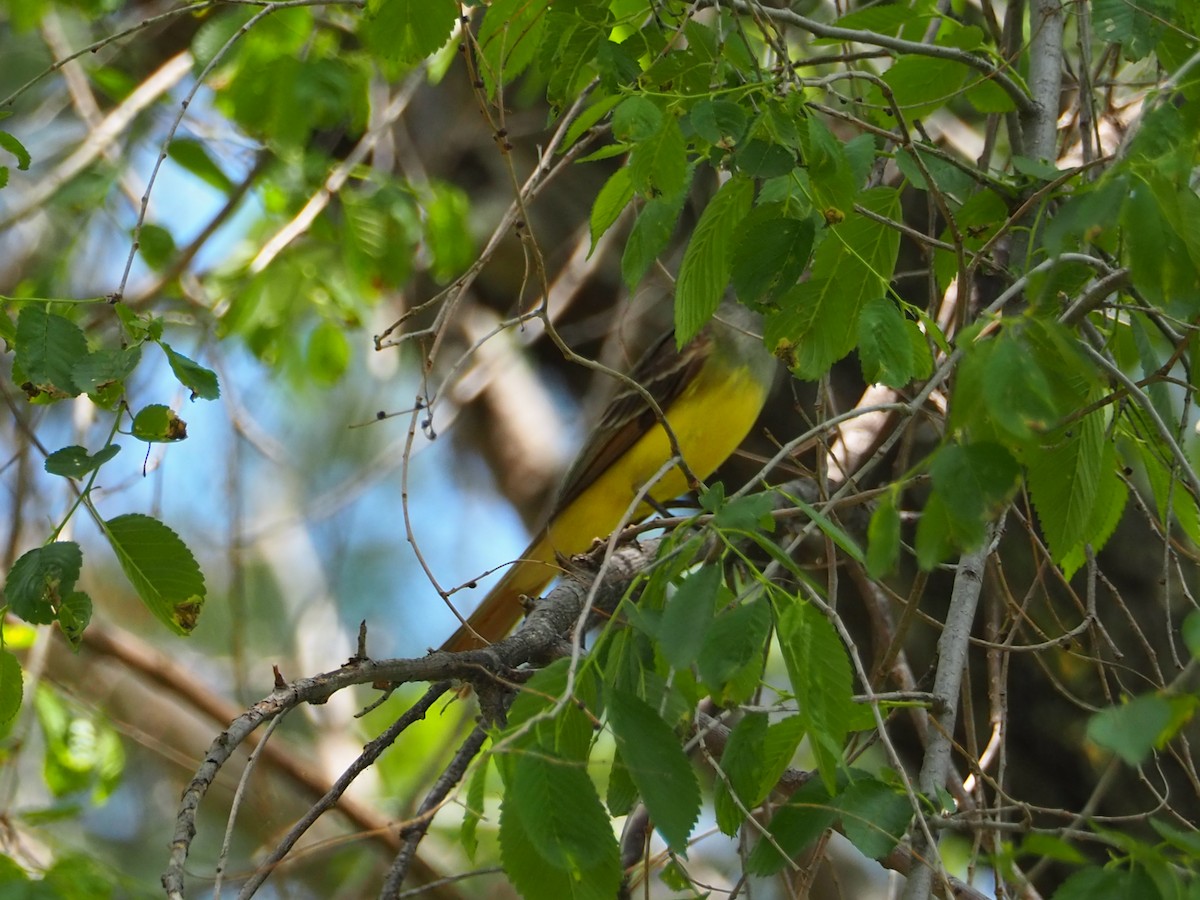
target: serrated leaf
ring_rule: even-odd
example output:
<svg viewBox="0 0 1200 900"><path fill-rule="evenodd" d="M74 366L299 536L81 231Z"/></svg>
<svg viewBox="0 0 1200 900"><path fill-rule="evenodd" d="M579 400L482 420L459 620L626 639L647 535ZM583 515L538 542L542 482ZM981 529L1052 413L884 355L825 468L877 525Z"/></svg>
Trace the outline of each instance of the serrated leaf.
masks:
<svg viewBox="0 0 1200 900"><path fill-rule="evenodd" d="M916 363L904 316L894 302L886 298L877 298L867 302L860 313L858 342L859 356L864 379L869 384L881 383L897 389L903 388L915 377Z"/></svg>
<svg viewBox="0 0 1200 900"><path fill-rule="evenodd" d="M690 668L698 659L716 611L718 592L723 581L719 566L706 566L691 574L682 582L665 607L658 629L659 646L663 656L671 666L677 669Z"/></svg>
<svg viewBox="0 0 1200 900"><path fill-rule="evenodd" d="M1009 435L1019 441L1027 441L1044 432L1059 418L1049 378L1031 349L1009 330L1005 330L994 343L983 364L982 377L983 396L989 416Z"/></svg>
<svg viewBox="0 0 1200 900"><path fill-rule="evenodd" d="M526 900L611 900L620 882L620 860L612 867L567 871L548 866L539 854L537 846L518 817L501 808L499 838L501 859L505 872L512 884Z"/></svg>
<svg viewBox="0 0 1200 900"><path fill-rule="evenodd" d="M460 13L459 4L450 0L369 0L367 15L361 24L360 32L369 46L386 58L406 64L416 63L438 50L449 38Z"/></svg>
<svg viewBox="0 0 1200 900"><path fill-rule="evenodd" d="M822 780L829 791L834 790L844 742L850 726L853 682L848 654L832 624L811 604L799 601L785 602L778 615L778 637L793 690L799 704L799 714L809 736Z"/></svg>
<svg viewBox="0 0 1200 900"><path fill-rule="evenodd" d="M488 6L483 18L477 39L481 51L480 72L487 86L489 96L494 96L497 85L510 82L523 72L535 58L547 24L547 0L497 0Z"/></svg>
<svg viewBox="0 0 1200 900"><path fill-rule="evenodd" d="M723 184L701 214L684 254L676 286L675 319L676 345L681 347L692 339L715 312L729 283L732 265L732 250L735 228L749 212L754 190L753 182L735 176Z"/></svg>
<svg viewBox="0 0 1200 900"><path fill-rule="evenodd" d="M746 860L745 871L750 875L769 876L779 872L833 825L837 814L829 805L829 795L820 781L814 779L794 794L787 805L777 811L767 828L773 840L760 839Z"/></svg>
<svg viewBox="0 0 1200 900"><path fill-rule="evenodd" d="M43 305L31 304L22 308L18 316L16 333L15 364L24 374L35 390L57 398L77 395L79 391L73 377L73 370L77 363L88 355L87 341L83 333L75 323L63 317L49 313Z"/></svg>
<svg viewBox="0 0 1200 900"><path fill-rule="evenodd" d="M126 514L104 522L104 532L123 570L147 608L170 629L181 635L187 635L195 628L206 596L204 577L192 553L175 532L158 520L142 514Z"/></svg>
<svg viewBox="0 0 1200 900"><path fill-rule="evenodd" d="M141 357L141 346L135 344L124 348L110 348L93 351L78 361L73 368L72 377L77 387L102 405L111 406L119 399L124 390L124 380L134 371Z"/></svg>
<svg viewBox="0 0 1200 900"><path fill-rule="evenodd" d="M82 551L77 543L58 541L31 550L21 556L12 566L5 580L4 599L13 613L28 622L35 624L49 624L55 621L58 609L68 595L72 592L80 574L82 563Z"/></svg>
<svg viewBox="0 0 1200 900"><path fill-rule="evenodd" d="M142 409L135 415L131 428L131 433L135 438L151 443L163 443L183 440L187 438L186 422L178 417L169 407L161 404L152 404Z"/></svg>
<svg viewBox="0 0 1200 900"><path fill-rule="evenodd" d="M177 352L165 342L160 341L159 344L165 352L172 371L178 381L191 391L191 400L198 398L209 400L219 399L220 393L218 379L214 372Z"/></svg>
<svg viewBox="0 0 1200 900"><path fill-rule="evenodd" d="M986 526L993 513L1005 503L1018 484L1020 468L1007 450L997 443L980 442L967 445L951 444L944 446L936 453L930 467L932 482L947 511L956 543L963 549L973 549L983 542L986 532Z"/></svg>
<svg viewBox="0 0 1200 900"><path fill-rule="evenodd" d="M663 111L652 101L643 95L633 95L624 100L614 111L612 122L612 134L617 140L629 142L646 141L661 129L665 117Z"/></svg>
<svg viewBox="0 0 1200 900"><path fill-rule="evenodd" d="M816 230L811 219L798 219L781 214L782 204L766 204L753 209L742 222L734 242L731 275L734 288L740 300L752 302L771 297L794 286L807 267Z"/></svg>
<svg viewBox="0 0 1200 900"><path fill-rule="evenodd" d="M93 471L115 456L120 450L120 445L110 444L103 448L94 455L90 455L84 447L74 445L55 451L46 458L44 468L50 474L73 478L79 478Z"/></svg>
<svg viewBox="0 0 1200 900"><path fill-rule="evenodd" d="M893 96L900 110L911 118L923 117L947 103L961 88L969 73L965 65L956 61L925 56L905 55L898 59L881 77L891 87Z"/></svg>
<svg viewBox="0 0 1200 900"><path fill-rule="evenodd" d="M672 849L679 853L686 853L691 832L699 816L701 804L700 788L694 771L680 745L679 738L654 709L636 695L615 688L606 698L609 721L625 764L655 827Z"/></svg>
<svg viewBox="0 0 1200 900"><path fill-rule="evenodd" d="M665 116L660 127L651 135L635 144L630 154L628 166L633 186L642 196L674 196L683 190L688 180L688 164L685 140L677 120L672 116Z"/></svg>
<svg viewBox="0 0 1200 900"><path fill-rule="evenodd" d="M614 896L621 877L619 850L607 815L585 770L579 764L553 758L544 753L519 754L512 762L512 777L506 789L500 820L500 846L505 870L525 898L606 898Z"/></svg>
<svg viewBox="0 0 1200 900"><path fill-rule="evenodd" d="M865 857L879 859L891 852L903 837L913 815L913 808L909 799L888 785L874 778L862 778L852 783L834 799L834 805L842 811L843 833Z"/></svg>
<svg viewBox="0 0 1200 900"><path fill-rule="evenodd" d="M20 663L15 654L0 648L0 735L7 734L8 727L19 711L23 701L23 675Z"/></svg>
<svg viewBox="0 0 1200 900"><path fill-rule="evenodd" d="M589 221L589 227L591 242L589 250L589 257L596 247L598 240L613 224L633 199L634 189L629 169L624 166L614 172L599 191L593 204Z"/></svg>
<svg viewBox="0 0 1200 900"><path fill-rule="evenodd" d="M767 734L769 720L765 713L750 712L746 714L732 729L721 757L719 767L723 777L716 779L713 797L714 810L718 826L723 833L734 836L746 817L746 811L753 809L760 782L760 772L763 767L764 742Z"/></svg>
<svg viewBox="0 0 1200 900"><path fill-rule="evenodd" d="M727 705L745 699L754 688L762 671L764 644L770 628L771 616L769 606L760 600L740 604L732 610L723 611L709 629L698 663L701 680L720 705Z"/></svg>
<svg viewBox="0 0 1200 900"><path fill-rule="evenodd" d="M854 214L841 223L832 227L814 254L810 279L782 295L778 301L779 311L767 317L765 329L767 344L784 359L798 377L812 381L822 377L832 364L850 352L856 345L860 310L869 301L883 296L894 269L899 247L899 236L896 231L864 216ZM863 194L860 203L883 216L895 219L899 210L897 193L890 189L874 189Z"/></svg>
<svg viewBox="0 0 1200 900"><path fill-rule="evenodd" d="M743 135L749 120L747 114L740 104L730 100L704 97L695 103L689 113L689 121L696 134L704 140L713 145L723 145L736 143Z"/></svg>
<svg viewBox="0 0 1200 900"><path fill-rule="evenodd" d="M1105 455L1104 418L1102 412L1093 412L1065 428L1057 430L1048 435L1043 446L1027 454L1028 482L1034 507L1054 560L1059 563L1078 544L1086 540L1088 526L1092 519L1098 496L1102 462Z"/></svg>
<svg viewBox="0 0 1200 900"><path fill-rule="evenodd" d="M792 715L770 724L763 742L762 765L758 773L759 783L757 792L751 796L752 806L757 806L766 800L769 794L776 789L778 783L791 763L799 745L805 734L805 723L799 715Z"/></svg>
<svg viewBox="0 0 1200 900"><path fill-rule="evenodd" d="M1100 553L1120 522L1128 499L1129 491L1127 485L1117 472L1117 456L1114 445L1110 442L1106 442L1100 466L1101 474L1097 487L1097 496L1084 531L1084 537L1079 544L1066 553L1060 563L1065 578L1070 579L1086 562L1085 546L1090 545L1094 553Z"/></svg>
<svg viewBox="0 0 1200 900"><path fill-rule="evenodd" d="M626 243L621 262L622 277L626 285L631 291L636 287L659 254L665 250L675 230L687 194L686 190L674 198L658 197L648 201L637 216Z"/></svg>

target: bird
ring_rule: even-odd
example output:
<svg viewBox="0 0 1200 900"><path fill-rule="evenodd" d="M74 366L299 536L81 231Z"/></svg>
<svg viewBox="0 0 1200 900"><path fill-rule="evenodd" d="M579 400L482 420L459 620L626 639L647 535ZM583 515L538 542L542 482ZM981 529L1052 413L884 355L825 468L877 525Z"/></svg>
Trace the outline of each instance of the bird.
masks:
<svg viewBox="0 0 1200 900"><path fill-rule="evenodd" d="M665 429L641 393L626 385L609 403L567 473L543 527L470 616L440 648L447 653L478 649L501 639L516 625L524 610L523 597L535 597L563 570L556 560L580 554L620 525L638 493L675 453ZM671 429L686 467L697 479L705 479L735 452L758 419L779 367L760 336L761 317L732 299L725 299L709 322L683 348L677 348L674 330L664 333L635 364L628 377L653 396ZM692 487L680 467L675 465L648 492L649 501L640 505L633 518L639 521Z"/></svg>

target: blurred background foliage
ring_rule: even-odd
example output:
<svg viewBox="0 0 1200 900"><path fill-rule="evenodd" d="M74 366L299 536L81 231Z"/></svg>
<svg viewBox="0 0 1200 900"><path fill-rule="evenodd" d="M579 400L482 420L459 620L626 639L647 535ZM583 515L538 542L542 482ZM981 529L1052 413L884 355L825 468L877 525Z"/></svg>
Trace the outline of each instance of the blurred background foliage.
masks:
<svg viewBox="0 0 1200 900"><path fill-rule="evenodd" d="M562 57L533 66L533 48L479 33L483 69L474 77L448 34L461 12L457 3L169 3L158 0L0 0L0 127L13 136L0 203L0 286L10 340L22 310L39 297L83 330L92 349L118 350L134 328L161 328L161 341L219 379L220 398L205 398L149 343L122 385L130 409L166 405L186 422L187 440L143 444L125 435L90 495L104 517L148 512L184 538L207 582L207 602L190 641L168 633L127 585L94 520L76 515L76 492L43 468L45 453L69 445L103 447L120 412L99 390L59 403L29 403L16 379L4 379L4 569L55 531L85 548L81 583L97 609L76 653L54 630L5 619L5 646L20 656L25 703L6 728L0 777L0 885L32 898L154 895L181 786L216 732L275 682L333 669L353 653L359 621L366 621L372 656L419 655L446 636L454 622L422 570L426 565L444 587L467 584L520 551L606 386L528 329L481 341L540 291L527 235L536 235L553 296L565 306L559 333L580 352L622 369L670 318L666 280L653 275L626 301L620 281L661 254L635 259L597 225L594 204L628 146L581 165L554 166L554 180L526 209L526 228L504 226L518 185L539 168L554 122L592 76ZM1014 795L1071 811L1086 808L1099 778L1115 779L1110 758L1084 739L1088 711L1114 701L1063 634L1073 598L1046 573L1046 549L1024 533L1002 545L1012 608L1026 591L1047 598L1029 613L1052 646L1011 661L1005 765ZM1046 246L1068 250L1079 235L1116 255L1128 241L1140 291L1190 324L1196 313L1194 242L1181 238L1194 206L1171 207L1158 175L1186 187L1195 174L1195 101L1190 95L1143 128L1144 165L1113 189L1084 191L1061 207ZM396 845L394 822L410 816L470 716L465 704L444 703L401 741L275 877L277 896L346 898L372 895ZM1192 504L1171 507L1172 473L1147 471L1101 562L1114 596L1134 598L1118 645L1146 690L1172 681L1154 666L1179 650L1173 626L1190 607L1194 551L1166 552L1200 533ZM1012 210L997 198L1051 182L1098 126L1064 114L1058 161L1019 158L994 123L1014 112L991 80L967 86L958 70L909 67L902 58L889 83L945 158L974 161L1001 147L1000 187L956 208L963 246L978 251ZM248 868L415 694L403 690L362 720L353 715L375 695L365 689L288 719L269 746L233 838L233 865ZM1103 66L1072 57L1071 90L1104 95L1104 152L1117 150L1146 93L1170 78L1189 88L1197 15L1171 3L1147 19L1125 3L1092 4L1115 23ZM762 139L752 147L722 147L746 122L734 104L693 116L716 161L765 181L793 164L777 154L789 140L829 167L814 204L830 226L880 161L831 106L808 132L794 135L792 100L763 91ZM865 373L853 359L782 391L763 423L785 440L862 394ZM907 184L898 218L915 230L950 239L920 181L933 172L948 196L971 186L954 163L896 155ZM419 340L376 348L378 335L469 271L474 279L462 316ZM894 282L904 301L924 309L960 264L952 254L905 241ZM199 882L216 856L235 782L224 772L191 855ZM451 808L421 847L428 875L468 869ZM1115 344L1121 359L1150 372L1179 361L1159 335L1128 333ZM941 5L956 15L947 45L970 45L1000 9L987 1ZM689 875L714 881L739 869L733 841L698 846ZM951 578L907 567L895 591L925 589L931 621L943 614ZM641 37L632 32L596 63L608 89L636 67ZM1146 808L1136 775L1104 796L1115 829ZM661 81L710 78L703 37L690 31L695 52L664 64ZM1031 282L1031 304L1052 303L1086 282L1080 269ZM936 627L916 621L905 645L919 673L935 659ZM892 128L880 85L862 90L860 127ZM847 896L885 889L882 869L846 864ZM1180 759L1178 822L1196 821L1195 769ZM652 163L630 176L649 198L657 177L682 190L692 177ZM1153 396L1174 422L1190 416L1190 383ZM977 755L992 671L976 666L966 696L977 700ZM1062 863L1055 885L1082 855L1050 841L1022 851ZM635 143L657 121L627 109L613 135ZM429 421L407 414L418 396L445 382L449 391ZM923 433L889 462L897 476L937 440ZM501 94L503 135L483 119L481 96ZM881 28L893 5L880 4L844 26ZM830 21L859 7L811 3L803 11ZM693 230L701 205L679 194L683 235ZM498 369L519 416L501 408L491 383ZM976 378L1036 365L1011 356ZM915 760L920 743L899 725L898 746ZM1030 419L1017 414L999 427L1028 437ZM654 196L642 207L658 214L676 200ZM846 613L865 647L870 623ZM960 848L963 870L979 861L976 846ZM991 402L981 388L964 421ZM754 469L741 459L727 473L732 481ZM495 881L462 888L492 897ZM494 834L477 863L496 860ZM751 451L769 455L773 443L759 436ZM611 105L591 119L606 130ZM1070 6L1078 38L1083 5Z"/></svg>

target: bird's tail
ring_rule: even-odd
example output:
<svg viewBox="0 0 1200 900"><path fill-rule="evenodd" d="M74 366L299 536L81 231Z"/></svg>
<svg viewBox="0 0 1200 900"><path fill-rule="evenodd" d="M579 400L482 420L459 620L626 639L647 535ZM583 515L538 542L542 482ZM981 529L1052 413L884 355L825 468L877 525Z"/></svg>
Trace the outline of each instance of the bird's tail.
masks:
<svg viewBox="0 0 1200 900"><path fill-rule="evenodd" d="M544 531L533 542L490 591L479 606L442 646L441 650L451 652L478 649L503 638L516 624L524 612L522 596L537 596L562 569L556 564L556 553L547 535Z"/></svg>

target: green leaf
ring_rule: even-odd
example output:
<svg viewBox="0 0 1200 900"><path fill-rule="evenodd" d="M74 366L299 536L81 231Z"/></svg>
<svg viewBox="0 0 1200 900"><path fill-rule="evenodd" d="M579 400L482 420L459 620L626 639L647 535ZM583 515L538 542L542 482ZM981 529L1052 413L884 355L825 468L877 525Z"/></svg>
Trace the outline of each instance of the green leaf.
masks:
<svg viewBox="0 0 1200 900"><path fill-rule="evenodd" d="M488 6L481 23L477 39L481 52L479 67L490 97L494 97L497 85L510 82L525 70L535 57L545 29L548 0L497 0ZM414 9L420 14L421 0L414 0Z"/></svg>
<svg viewBox="0 0 1200 900"><path fill-rule="evenodd" d="M850 784L845 791L834 799L834 805L841 811L844 835L868 858L880 859L892 851L903 837L913 816L913 807L907 796L875 778L862 778Z"/></svg>
<svg viewBox="0 0 1200 900"><path fill-rule="evenodd" d="M186 422L178 417L169 407L159 404L154 404L145 407L135 415L130 432L135 438L151 443L163 443L183 440L187 438Z"/></svg>
<svg viewBox="0 0 1200 900"><path fill-rule="evenodd" d="M25 388L28 393L40 392L51 398L59 399L76 395L80 392L73 378L73 371L78 362L88 355L87 341L83 333L75 323L63 317L49 313L43 304L31 304L22 308L18 316L14 364L21 370L34 389Z"/></svg>
<svg viewBox="0 0 1200 900"><path fill-rule="evenodd" d="M91 789L93 802L102 803L117 785L124 767L125 759L120 737L100 718L77 712L48 688L35 692L34 703L46 744L43 771L46 784L56 798Z"/></svg>
<svg viewBox="0 0 1200 900"><path fill-rule="evenodd" d="M735 229L749 211L754 191L753 182L734 176L723 184L701 214L684 254L676 286L675 331L677 345L681 347L693 338L716 310L729 283L732 265L732 250Z"/></svg>
<svg viewBox="0 0 1200 900"><path fill-rule="evenodd" d="M1156 694L1138 696L1119 706L1106 708L1093 715L1088 721L1087 736L1092 742L1115 753L1130 766L1140 765L1160 742L1173 718L1172 705L1167 699Z"/></svg>
<svg viewBox="0 0 1200 900"><path fill-rule="evenodd" d="M166 228L152 223L145 223L142 227L138 236L138 247L143 260L149 268L155 271L162 271L176 253L176 244L173 236Z"/></svg>
<svg viewBox="0 0 1200 900"><path fill-rule="evenodd" d="M638 791L618 749L614 754L613 763L610 770L606 794L606 804L612 816L621 816L626 815L631 811L638 796Z"/></svg>
<svg viewBox="0 0 1200 900"><path fill-rule="evenodd" d="M793 690L799 704L799 715L805 725L823 782L829 792L834 790L843 747L852 719L853 678L847 652L832 624L811 604L795 600L785 601L778 615L778 637Z"/></svg>
<svg viewBox="0 0 1200 900"><path fill-rule="evenodd" d="M308 372L316 383L329 386L337 383L345 373L351 361L352 349L343 329L330 320L323 320L314 329L309 339L305 358Z"/></svg>
<svg viewBox="0 0 1200 900"><path fill-rule="evenodd" d="M674 851L686 854L690 835L700 813L701 795L695 773L674 732L654 709L634 694L615 689L607 696L609 721L625 764L655 827Z"/></svg>
<svg viewBox="0 0 1200 900"><path fill-rule="evenodd" d="M369 46L386 58L406 64L416 63L435 52L448 40L460 13L460 5L452 0L368 0L366 19L361 24L360 31Z"/></svg>
<svg viewBox="0 0 1200 900"><path fill-rule="evenodd" d="M209 400L219 399L220 393L217 377L213 371L178 353L165 342L158 342L166 354L170 366L177 380L191 391L191 400L198 398Z"/></svg>
<svg viewBox="0 0 1200 900"><path fill-rule="evenodd" d="M633 95L625 100L614 110L612 122L612 134L617 140L627 142L636 142L648 140L661 129L665 116L661 109L647 97L640 95Z"/></svg>
<svg viewBox="0 0 1200 900"><path fill-rule="evenodd" d="M708 633L698 661L698 668L702 682L720 705L728 705L748 698L756 686L764 663L764 647L771 623L771 614L767 603L756 600L743 603L718 615Z"/></svg>
<svg viewBox="0 0 1200 900"><path fill-rule="evenodd" d="M805 734L804 720L798 715L792 715L771 724L763 741L762 756L762 765L758 772L759 782L757 792L750 796L752 807L761 804L776 787L791 763L798 747Z"/></svg>
<svg viewBox="0 0 1200 900"><path fill-rule="evenodd" d="M690 668L699 657L716 612L718 592L723 584L720 566L705 566L690 574L679 586L666 605L658 630L659 646L663 656L671 666L677 669Z"/></svg>
<svg viewBox="0 0 1200 900"><path fill-rule="evenodd" d="M749 121L747 113L740 104L730 100L704 97L695 103L689 113L689 121L696 134L710 144L722 146L736 144L743 135Z"/></svg>
<svg viewBox="0 0 1200 900"><path fill-rule="evenodd" d="M1094 36L1101 42L1120 44L1125 58L1132 61L1143 59L1153 51L1161 37L1164 25L1173 21L1176 14L1174 3L1167 0L1141 0L1136 4L1118 0L1093 0L1091 18Z"/></svg>
<svg viewBox="0 0 1200 900"><path fill-rule="evenodd" d="M490 757L484 756L474 767L468 784L460 835L460 840L469 860L475 860L478 843L478 824L482 820L485 801L485 793Z"/></svg>
<svg viewBox="0 0 1200 900"><path fill-rule="evenodd" d="M623 280L631 291L636 287L659 254L665 250L675 230L687 194L686 190L675 197L657 197L648 201L637 217L632 228L622 257L621 266Z"/></svg>
<svg viewBox="0 0 1200 900"><path fill-rule="evenodd" d="M73 380L78 388L89 395L97 404L111 409L124 393L124 381L133 372L141 358L141 346L135 344L127 347L103 349L91 352L76 363L72 371Z"/></svg>
<svg viewBox="0 0 1200 900"><path fill-rule="evenodd" d="M530 900L569 898L579 900L612 900L621 881L619 850L611 825L592 783L582 766L540 753L519 754L512 762L512 777L506 789L500 817L500 847L504 869L522 895Z"/></svg>
<svg viewBox="0 0 1200 900"><path fill-rule="evenodd" d="M1192 610L1185 618L1181 626L1181 634L1187 648L1193 659L1200 659L1200 610Z"/></svg>
<svg viewBox="0 0 1200 900"><path fill-rule="evenodd" d="M689 170L685 141L677 120L672 116L665 116L659 129L645 139L637 142L630 153L628 166L633 187L644 196L674 196L683 190L687 183Z"/></svg>
<svg viewBox="0 0 1200 900"><path fill-rule="evenodd" d="M893 301L886 298L877 298L867 302L861 311L858 338L859 357L864 379L869 384L881 383L896 389L904 388L916 375L916 361L913 346L908 333L905 317Z"/></svg>
<svg viewBox="0 0 1200 900"><path fill-rule="evenodd" d="M21 665L15 654L0 648L0 735L6 735L13 720L19 711L23 701L23 675Z"/></svg>
<svg viewBox="0 0 1200 900"><path fill-rule="evenodd" d="M856 345L860 310L869 301L883 296L894 269L899 246L898 232L864 216L853 214L845 221L832 227L814 254L810 279L782 295L778 301L779 311L766 319L766 343L786 361L798 377L812 381L822 377L832 364L850 352ZM863 194L859 202L873 211L890 218L897 218L899 210L897 193L890 189L875 189Z"/></svg>
<svg viewBox="0 0 1200 900"><path fill-rule="evenodd" d="M1028 482L1035 510L1055 562L1061 562L1076 545L1089 539L1088 527L1092 522L1098 498L1106 444L1104 414L1098 410L1048 435L1043 446L1027 453Z"/></svg>
<svg viewBox="0 0 1200 900"><path fill-rule="evenodd" d="M233 184L218 164L213 159L204 143L189 139L176 139L171 142L168 148L168 156L183 169L218 191L227 194L233 190Z"/></svg>
<svg viewBox="0 0 1200 900"><path fill-rule="evenodd" d="M93 456L88 454L87 450L81 446L73 445L53 452L45 459L44 468L48 473L72 478L79 478L93 471L115 456L121 450L119 445L111 444L104 447Z"/></svg>
<svg viewBox="0 0 1200 900"><path fill-rule="evenodd" d="M872 514L868 527L868 548L866 558L867 571L872 578L879 579L892 570L899 556L901 537L899 512L895 506L895 494L889 491Z"/></svg>
<svg viewBox="0 0 1200 900"><path fill-rule="evenodd" d="M746 860L745 871L750 875L769 876L778 873L835 823L836 811L829 805L829 795L820 781L815 779L800 789L774 816L767 827L773 843L761 838Z"/></svg>
<svg viewBox="0 0 1200 900"><path fill-rule="evenodd" d="M1086 546L1090 545L1094 553L1100 553L1120 522L1128 499L1129 491L1125 482L1118 473L1116 449L1112 442L1106 442L1100 466L1101 475L1097 485L1097 496L1084 530L1084 536L1078 544L1064 555L1060 563L1064 576L1069 579L1086 563ZM1181 498L1185 503L1189 502L1186 495Z"/></svg>
<svg viewBox="0 0 1200 900"><path fill-rule="evenodd" d="M1019 467L1008 451L998 444L982 442L970 445L948 444L937 452L930 467L932 482L946 509L956 543L961 549L973 549L982 543L986 535L986 525L996 510L1004 505L1017 486L1020 475Z"/></svg>
<svg viewBox="0 0 1200 900"><path fill-rule="evenodd" d="M925 116L948 103L966 81L969 71L963 64L955 61L924 56L903 55L881 77L890 86L897 105L909 120Z"/></svg>
<svg viewBox="0 0 1200 900"><path fill-rule="evenodd" d="M82 567L82 551L77 543L58 541L36 548L22 555L12 566L5 580L4 599L13 613L28 622L35 624L49 624L56 620L58 608L73 590Z"/></svg>
<svg viewBox="0 0 1200 900"><path fill-rule="evenodd" d="M788 290L795 285L807 266L811 253L815 230L812 219L798 219L780 214L784 205L772 203L759 206L750 212L743 221L734 244L731 272L732 282L739 298L744 301L753 302L773 297L778 292Z"/></svg>
<svg viewBox="0 0 1200 900"><path fill-rule="evenodd" d="M1032 349L1008 328L993 343L982 367L982 385L984 402L988 413L1000 428L1017 441L1028 441L1043 433L1059 418L1049 378Z"/></svg>
<svg viewBox="0 0 1200 900"><path fill-rule="evenodd" d="M86 593L78 591L74 591L67 595L58 611L58 624L64 636L72 648L77 651L81 644L82 635L92 617L93 609L92 601Z"/></svg>
<svg viewBox="0 0 1200 900"><path fill-rule="evenodd" d="M634 189L630 172L627 167L622 167L614 172L599 191L594 202L589 221L591 243L589 251L589 257L596 247L598 240L611 227L633 199Z"/></svg>
<svg viewBox="0 0 1200 900"><path fill-rule="evenodd" d="M763 767L764 742L768 731L769 719L765 713L749 712L737 723L731 732L720 760L719 768L724 777L716 780L713 797L714 810L718 826L723 833L734 836L746 817L746 811L754 808L760 783L760 772Z"/></svg>
<svg viewBox="0 0 1200 900"><path fill-rule="evenodd" d="M1020 856L1031 856L1039 859L1043 857L1079 865L1087 862L1087 858L1072 844L1068 840L1054 835L1034 833L1026 835L1022 840L1018 852Z"/></svg>
<svg viewBox="0 0 1200 900"><path fill-rule="evenodd" d="M946 504L939 493L934 493L928 500L921 514L915 538L915 548L918 564L922 571L930 571L954 549L955 543L952 525Z"/></svg>
<svg viewBox="0 0 1200 900"><path fill-rule="evenodd" d="M1103 869L1090 867L1072 874L1052 895L1052 900L1115 900L1146 900L1153 897L1161 897L1143 871L1139 869L1107 868Z"/></svg>
<svg viewBox="0 0 1200 900"><path fill-rule="evenodd" d="M206 596L204 577L192 553L184 543L169 527L152 517L140 514L126 514L104 522L104 532L122 568L147 608L169 628L179 634L187 635L195 628Z"/></svg>
<svg viewBox="0 0 1200 900"><path fill-rule="evenodd" d="M28 170L31 160L29 153L19 139L7 131L0 130L0 147L6 150L14 156L17 160L17 167L19 171L24 171Z"/></svg>

